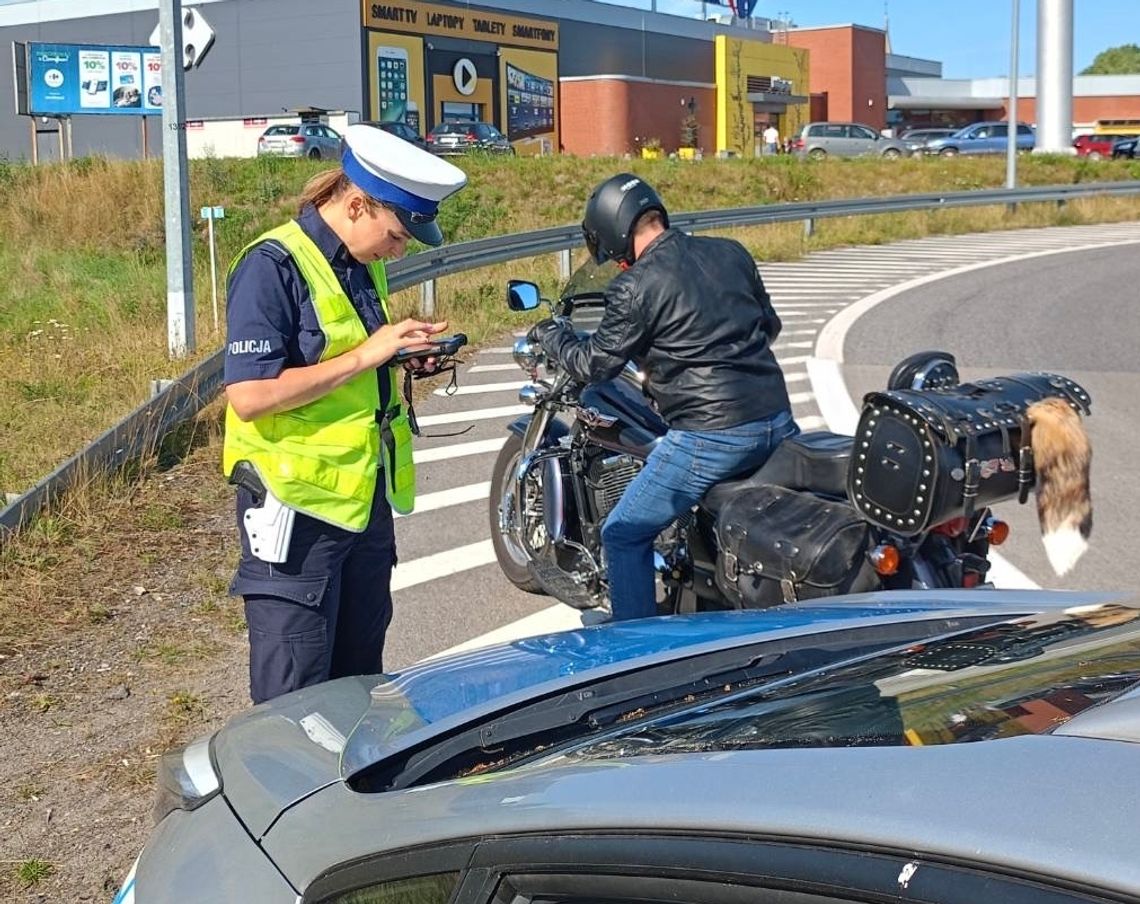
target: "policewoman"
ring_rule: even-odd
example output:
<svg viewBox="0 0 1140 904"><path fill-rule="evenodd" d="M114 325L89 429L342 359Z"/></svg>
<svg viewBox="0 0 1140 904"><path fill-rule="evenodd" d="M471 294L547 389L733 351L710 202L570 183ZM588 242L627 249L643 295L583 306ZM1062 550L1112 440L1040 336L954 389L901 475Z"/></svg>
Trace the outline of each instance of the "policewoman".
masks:
<svg viewBox="0 0 1140 904"><path fill-rule="evenodd" d="M347 128L341 167L313 177L303 191L298 218L266 233L241 251L231 266L228 287L225 377L227 402L223 471L239 488L236 511L243 552L230 592L243 597L250 641L250 689L254 704L327 679L380 672L385 634L393 613L389 579L396 562L392 511L411 512L415 496L410 433L392 357L402 349L415 349L448 325L410 320L390 322L384 260L401 257L411 237L434 247L444 240L435 217L440 201L465 186L467 176L455 166L388 133L364 124Z"/></svg>

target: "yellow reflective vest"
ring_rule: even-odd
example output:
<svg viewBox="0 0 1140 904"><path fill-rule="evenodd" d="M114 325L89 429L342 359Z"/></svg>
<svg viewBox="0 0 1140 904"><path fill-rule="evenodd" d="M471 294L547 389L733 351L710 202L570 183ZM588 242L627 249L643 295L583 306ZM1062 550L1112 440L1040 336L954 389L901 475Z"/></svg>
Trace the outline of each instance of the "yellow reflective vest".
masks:
<svg viewBox="0 0 1140 904"><path fill-rule="evenodd" d="M385 491L393 510L405 514L414 508L415 477L410 425L398 391L398 368L389 369L390 408L379 417L380 395L376 371L366 370L323 397L293 409L245 422L227 405L222 469L228 478L238 461L249 460L272 493L289 507L327 523L358 533L367 527L380 470L385 474ZM231 265L230 273L253 246L269 239L289 251L311 293L314 309L326 341L320 360L332 359L360 345L367 337L363 323L337 279L332 266L295 220L268 232L242 250ZM382 261L368 266L386 321L391 323L387 302L387 280Z"/></svg>

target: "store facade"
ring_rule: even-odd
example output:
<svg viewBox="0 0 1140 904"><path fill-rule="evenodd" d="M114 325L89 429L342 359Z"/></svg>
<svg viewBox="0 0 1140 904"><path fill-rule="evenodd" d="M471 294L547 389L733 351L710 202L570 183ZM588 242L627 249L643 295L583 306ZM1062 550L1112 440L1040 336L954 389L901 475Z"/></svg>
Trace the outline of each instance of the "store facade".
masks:
<svg viewBox="0 0 1140 904"><path fill-rule="evenodd" d="M366 119L373 121L403 120L424 134L441 121L460 119L480 120L493 124L508 137L519 154L553 153L559 146L558 73L559 25L557 21L503 14L482 9L407 1L399 4L364 3L363 12Z"/></svg>

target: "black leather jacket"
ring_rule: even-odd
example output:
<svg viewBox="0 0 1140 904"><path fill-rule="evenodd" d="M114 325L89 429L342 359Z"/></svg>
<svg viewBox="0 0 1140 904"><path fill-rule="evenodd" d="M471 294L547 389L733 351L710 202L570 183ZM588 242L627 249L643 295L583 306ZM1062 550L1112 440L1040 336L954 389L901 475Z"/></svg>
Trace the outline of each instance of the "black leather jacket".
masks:
<svg viewBox="0 0 1140 904"><path fill-rule="evenodd" d="M600 382L616 376L627 361L633 360L646 375L648 388L663 418L671 428L701 431L722 429L778 413L790 407L784 377L769 347L782 329L750 253L738 242L722 238L691 236L669 229L649 244L633 266L615 278L606 290L604 318L589 338L579 338L569 326L546 330L541 337L543 349L581 382Z"/></svg>

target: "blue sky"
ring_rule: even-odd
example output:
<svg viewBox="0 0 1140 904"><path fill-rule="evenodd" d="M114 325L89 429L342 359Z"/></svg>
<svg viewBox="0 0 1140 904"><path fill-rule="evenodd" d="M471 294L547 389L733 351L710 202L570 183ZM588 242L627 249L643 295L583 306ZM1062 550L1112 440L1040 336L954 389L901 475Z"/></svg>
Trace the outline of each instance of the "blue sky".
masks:
<svg viewBox="0 0 1140 904"><path fill-rule="evenodd" d="M1008 74L1012 0L888 0L891 47L897 53L943 61L945 78L1001 76ZM1104 48L1128 43L1140 44L1140 5L1134 0L1075 0L1074 49L1074 72L1080 72ZM884 0L759 0L753 15L777 19L785 12L799 26L851 23L882 27L884 20ZM1036 0L1020 0L1020 73L1027 76L1036 70ZM688 15L700 12L697 0L658 0L658 9ZM648 0L628 4L648 8Z"/></svg>

